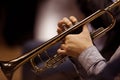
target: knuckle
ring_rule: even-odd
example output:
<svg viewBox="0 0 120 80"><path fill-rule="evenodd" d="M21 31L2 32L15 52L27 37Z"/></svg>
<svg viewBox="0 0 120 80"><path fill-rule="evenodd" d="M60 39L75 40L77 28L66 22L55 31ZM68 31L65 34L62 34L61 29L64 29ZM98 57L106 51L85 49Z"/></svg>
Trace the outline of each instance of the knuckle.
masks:
<svg viewBox="0 0 120 80"><path fill-rule="evenodd" d="M69 26L73 25L71 24L73 23L69 21L67 24Z"/></svg>

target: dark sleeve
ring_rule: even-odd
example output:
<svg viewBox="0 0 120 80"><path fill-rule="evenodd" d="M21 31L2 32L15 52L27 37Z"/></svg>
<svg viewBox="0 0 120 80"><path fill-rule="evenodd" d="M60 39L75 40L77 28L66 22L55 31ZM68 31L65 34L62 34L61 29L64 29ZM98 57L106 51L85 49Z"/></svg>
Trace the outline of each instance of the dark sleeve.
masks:
<svg viewBox="0 0 120 80"><path fill-rule="evenodd" d="M120 77L118 76L120 73L120 45L114 54L111 58L107 65L101 72L98 77L99 79L102 78L104 80L114 80L115 77L116 79L116 77L120 79Z"/></svg>

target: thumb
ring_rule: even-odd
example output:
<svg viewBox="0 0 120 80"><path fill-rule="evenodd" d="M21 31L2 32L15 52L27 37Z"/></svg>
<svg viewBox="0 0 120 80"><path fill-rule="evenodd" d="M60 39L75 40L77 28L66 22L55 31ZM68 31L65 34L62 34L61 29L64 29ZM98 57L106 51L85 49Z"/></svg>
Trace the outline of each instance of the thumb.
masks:
<svg viewBox="0 0 120 80"><path fill-rule="evenodd" d="M82 33L89 33L88 27L89 26L85 25L83 27Z"/></svg>

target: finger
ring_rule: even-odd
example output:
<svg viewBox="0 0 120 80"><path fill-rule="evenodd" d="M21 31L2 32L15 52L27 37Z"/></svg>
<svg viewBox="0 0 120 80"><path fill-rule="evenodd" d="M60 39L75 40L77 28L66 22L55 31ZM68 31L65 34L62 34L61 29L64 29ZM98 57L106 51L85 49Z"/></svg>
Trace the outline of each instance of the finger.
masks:
<svg viewBox="0 0 120 80"><path fill-rule="evenodd" d="M65 44L61 44L60 48L56 51L59 53L65 54L66 53Z"/></svg>
<svg viewBox="0 0 120 80"><path fill-rule="evenodd" d="M72 16L69 17L69 18L71 21L73 25L77 23L78 21L76 17Z"/></svg>
<svg viewBox="0 0 120 80"><path fill-rule="evenodd" d="M84 24L82 32L87 33L89 32L88 27L89 26L85 25Z"/></svg>
<svg viewBox="0 0 120 80"><path fill-rule="evenodd" d="M62 50L66 50L66 47L64 43L63 44L62 43L60 47Z"/></svg>
<svg viewBox="0 0 120 80"><path fill-rule="evenodd" d="M62 29L58 27L57 30L58 35L59 34L63 32L63 30Z"/></svg>
<svg viewBox="0 0 120 80"><path fill-rule="evenodd" d="M65 26L65 22L62 20L61 19L58 23L58 27L61 27L59 28L64 29L63 26L64 24Z"/></svg>
<svg viewBox="0 0 120 80"><path fill-rule="evenodd" d="M61 19L58 23L58 27L57 30L58 34L63 33L61 32L65 31L65 28L64 28L66 25L64 21L62 20Z"/></svg>
<svg viewBox="0 0 120 80"><path fill-rule="evenodd" d="M72 23L68 18L64 17L66 18L63 18L63 20L67 26L65 27L70 28L68 27L72 26Z"/></svg>
<svg viewBox="0 0 120 80"><path fill-rule="evenodd" d="M68 18L64 17L63 20L59 21L58 24L58 28L59 26L62 30L63 31L64 31L72 25L72 21L71 23L70 20Z"/></svg>
<svg viewBox="0 0 120 80"><path fill-rule="evenodd" d="M61 49L58 49L57 52L58 54L62 54L65 55L66 53L66 51Z"/></svg>

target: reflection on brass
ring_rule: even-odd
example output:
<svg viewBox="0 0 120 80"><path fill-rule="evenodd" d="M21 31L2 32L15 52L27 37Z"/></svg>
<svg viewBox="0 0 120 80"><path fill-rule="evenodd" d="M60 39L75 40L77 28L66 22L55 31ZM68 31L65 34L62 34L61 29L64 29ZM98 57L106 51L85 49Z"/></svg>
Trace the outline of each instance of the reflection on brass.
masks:
<svg viewBox="0 0 120 80"><path fill-rule="evenodd" d="M36 66L33 59L39 54L39 57L41 57L41 54L53 45L54 45L60 41L67 35L78 29L79 27L85 24L89 23L95 19L106 13L110 16L111 20L111 24L107 27L106 28L102 28L102 27L98 29L94 32L91 35L91 36L93 40L99 37L100 36L102 36L107 32L112 29L115 24L116 21L110 12L114 7L115 9L115 7L120 5L120 0L118 0L112 4L104 9L101 9L97 11L91 15L84 19L68 29L61 33L62 34L57 35L51 39L47 41L38 47L23 55L15 59L8 61L0 61L0 67L4 74L8 80L12 80L12 76L14 73L14 71L27 62L30 61L36 72L42 72L46 70L46 69L53 68L57 67L57 66L63 62L64 62L65 57L68 57L66 56L56 54L52 57L49 57L49 59L45 61L41 62L42 63L42 67L41 65L39 68L37 64Z"/></svg>

